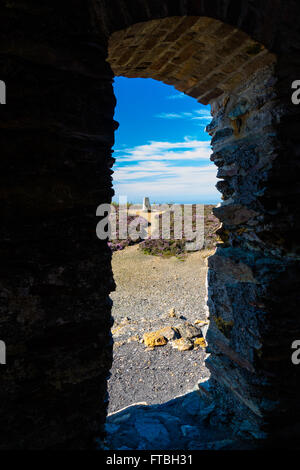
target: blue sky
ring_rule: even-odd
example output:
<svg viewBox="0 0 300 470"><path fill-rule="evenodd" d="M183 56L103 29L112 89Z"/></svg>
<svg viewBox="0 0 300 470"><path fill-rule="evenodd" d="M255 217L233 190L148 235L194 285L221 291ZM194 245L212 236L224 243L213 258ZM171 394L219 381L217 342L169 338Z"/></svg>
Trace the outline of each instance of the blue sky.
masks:
<svg viewBox="0 0 300 470"><path fill-rule="evenodd" d="M211 153L210 138L205 131L205 127L211 120L210 107L199 104L196 100L177 91L172 87L151 79L129 79L122 77L116 77L114 87L117 103L115 115L115 120L121 124L115 135L114 156L116 160L113 177L115 193L114 201L118 201L119 196L127 196L128 202L141 203L144 196L150 197L150 202L163 203L220 203L220 193L215 189L217 168L209 159Z"/></svg>

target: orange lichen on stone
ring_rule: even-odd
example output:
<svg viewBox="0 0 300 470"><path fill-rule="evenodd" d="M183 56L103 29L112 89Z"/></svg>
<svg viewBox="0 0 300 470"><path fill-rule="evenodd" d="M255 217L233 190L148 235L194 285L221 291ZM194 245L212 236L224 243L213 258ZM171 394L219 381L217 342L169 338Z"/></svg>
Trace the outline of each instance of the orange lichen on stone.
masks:
<svg viewBox="0 0 300 470"><path fill-rule="evenodd" d="M143 336L144 342L146 347L152 348L153 347L162 346L166 345L168 341L167 340L163 335L160 330L159 330L155 332L145 333Z"/></svg>
<svg viewBox="0 0 300 470"><path fill-rule="evenodd" d="M199 346L203 348L206 348L207 345L205 340L204 337L199 337L194 340L194 346Z"/></svg>
<svg viewBox="0 0 300 470"><path fill-rule="evenodd" d="M205 320L195 320L194 323L195 325L199 325L200 327L203 326L207 325L209 323Z"/></svg>

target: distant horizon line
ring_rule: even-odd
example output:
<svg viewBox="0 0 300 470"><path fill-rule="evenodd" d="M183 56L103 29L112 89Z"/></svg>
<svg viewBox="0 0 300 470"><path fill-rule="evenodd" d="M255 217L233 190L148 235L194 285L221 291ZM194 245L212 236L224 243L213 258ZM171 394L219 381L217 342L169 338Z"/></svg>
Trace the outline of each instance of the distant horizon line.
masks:
<svg viewBox="0 0 300 470"><path fill-rule="evenodd" d="M175 204L173 205L180 204L187 204L191 205L198 204L214 205L218 204L223 201L211 201L193 202L186 202L188 201L180 202L175 202L171 201L169 202L163 201L165 202L157 201L153 201L152 203L150 199L150 204ZM131 204L139 205L143 205L143 202L137 201L128 200L128 203ZM119 203L119 201L113 198L112 201L112 202Z"/></svg>

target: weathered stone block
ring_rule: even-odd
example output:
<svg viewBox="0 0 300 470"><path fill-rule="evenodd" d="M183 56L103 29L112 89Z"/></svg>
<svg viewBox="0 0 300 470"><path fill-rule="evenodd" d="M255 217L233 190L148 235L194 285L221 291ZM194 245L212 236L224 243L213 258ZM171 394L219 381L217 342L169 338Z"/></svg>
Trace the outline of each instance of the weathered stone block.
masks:
<svg viewBox="0 0 300 470"><path fill-rule="evenodd" d="M219 207L214 208L213 212L220 220L228 225L239 225L245 223L259 214L257 212L244 206L237 204L224 204ZM231 170L233 167L232 175L227 176L233 176L237 172L233 169L237 166L231 166ZM222 167L222 169L218 172L226 171L226 167Z"/></svg>

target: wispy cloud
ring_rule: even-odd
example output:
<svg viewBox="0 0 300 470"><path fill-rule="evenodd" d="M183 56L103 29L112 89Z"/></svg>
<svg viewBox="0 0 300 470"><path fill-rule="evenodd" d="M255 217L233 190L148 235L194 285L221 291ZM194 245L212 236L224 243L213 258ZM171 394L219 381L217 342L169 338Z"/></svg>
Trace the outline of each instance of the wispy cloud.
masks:
<svg viewBox="0 0 300 470"><path fill-rule="evenodd" d="M165 112L158 114L154 117L165 119L181 119L183 117L182 113L170 113Z"/></svg>
<svg viewBox="0 0 300 470"><path fill-rule="evenodd" d="M117 160L114 176L114 185L117 195L127 195L129 200L138 201L147 195L158 202L173 200L175 193L177 200L173 202L185 202L189 200L194 202L205 201L215 201L219 200L219 194L215 188L216 180L216 167L210 163L210 142L186 139L182 142L153 142L130 149L122 150L118 153L124 153Z"/></svg>
<svg viewBox="0 0 300 470"><path fill-rule="evenodd" d="M183 119L187 120L206 121L211 121L212 117L209 111L204 109L199 109L201 110L195 110L192 112L181 112L177 113L163 112L159 114L155 115L156 118L172 120L173 119Z"/></svg>
<svg viewBox="0 0 300 470"><path fill-rule="evenodd" d="M122 153L121 158L123 162L128 161L144 161L181 160L185 161L188 160L208 160L211 152L209 141L190 140L187 138L182 142L160 142L152 141L144 145L137 146L132 148L116 150L117 153Z"/></svg>
<svg viewBox="0 0 300 470"><path fill-rule="evenodd" d="M114 185L116 196L121 195L126 195L128 199L134 202L142 201L143 196L148 196L152 201L161 202L167 202L171 199L174 203L187 202L191 203L206 202L214 202L220 200L220 195L215 186L217 181L216 176L216 169L213 164L201 167L193 165L182 167L177 167L169 166L165 163L158 164L156 165L151 165L148 163L142 166L138 164L130 167L117 169L114 178Z"/></svg>
<svg viewBox="0 0 300 470"><path fill-rule="evenodd" d="M177 99L181 99L186 97L187 96L183 93L176 93L178 94L173 94L166 97L168 99L172 99L170 100Z"/></svg>
<svg viewBox="0 0 300 470"><path fill-rule="evenodd" d="M195 115L191 118L194 120L207 120L211 121L212 119L212 117L209 111L204 109L202 110L195 110L196 117Z"/></svg>

